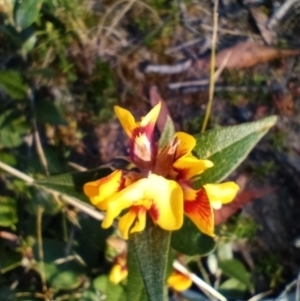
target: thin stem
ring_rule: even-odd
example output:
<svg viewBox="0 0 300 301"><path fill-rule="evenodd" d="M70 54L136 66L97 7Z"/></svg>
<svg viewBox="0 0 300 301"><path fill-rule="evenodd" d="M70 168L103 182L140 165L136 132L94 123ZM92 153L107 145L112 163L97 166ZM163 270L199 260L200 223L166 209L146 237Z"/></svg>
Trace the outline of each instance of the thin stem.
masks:
<svg viewBox="0 0 300 301"><path fill-rule="evenodd" d="M44 293L47 289L46 284L46 280L44 268L44 255L43 251L42 234L42 218L44 210L45 209L41 206L38 206L37 219L37 241L38 245L39 265L39 270L41 277L42 285L42 289Z"/></svg>
<svg viewBox="0 0 300 301"><path fill-rule="evenodd" d="M209 99L208 101L204 119L201 131L201 133L205 132L211 113L213 99L214 91L214 87L215 81L214 77L215 63L216 43L217 37L218 17L218 11L217 13L218 7L218 0L215 0L214 3L213 24L212 46L211 51L210 70L210 74L209 95Z"/></svg>

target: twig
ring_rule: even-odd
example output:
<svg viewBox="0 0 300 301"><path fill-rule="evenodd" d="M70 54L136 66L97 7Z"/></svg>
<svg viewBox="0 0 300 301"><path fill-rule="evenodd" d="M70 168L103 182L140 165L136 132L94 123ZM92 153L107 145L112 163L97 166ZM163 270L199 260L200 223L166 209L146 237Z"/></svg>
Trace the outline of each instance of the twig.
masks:
<svg viewBox="0 0 300 301"><path fill-rule="evenodd" d="M210 77L209 94L209 98L206 110L202 127L201 132L203 133L206 129L211 112L213 98L214 92L214 82L215 84L214 75L215 64L216 44L217 37L218 19L218 0L215 0L214 3L213 24L214 28L212 38L211 56L210 65Z"/></svg>
<svg viewBox="0 0 300 301"><path fill-rule="evenodd" d="M4 163L0 161L0 169L4 170L14 176L25 181L27 184L34 185L52 194L56 197L61 197L63 201L73 206L89 215L98 220L103 220L104 216L101 212L97 211L90 206L79 201L75 198L66 195L56 191L37 184L33 178Z"/></svg>
<svg viewBox="0 0 300 301"><path fill-rule="evenodd" d="M43 292L46 292L47 289L46 284L46 279L44 267L44 254L43 250L42 233L42 218L44 210L45 209L41 206L38 206L37 219L37 242L38 246L39 264L39 270L41 278Z"/></svg>
<svg viewBox="0 0 300 301"><path fill-rule="evenodd" d="M285 16L287 12L298 0L286 0L286 1L271 17L268 22L267 27L268 29L272 29L277 26L281 19Z"/></svg>
<svg viewBox="0 0 300 301"><path fill-rule="evenodd" d="M270 295L270 294L274 292L272 290L268 290L270 291L260 293L250 298L248 301L258 301L265 297L266 296Z"/></svg>
<svg viewBox="0 0 300 301"><path fill-rule="evenodd" d="M27 175L12 167L0 161L0 169L1 169L18 178L24 181L28 184L33 184L34 180L33 178Z"/></svg>
<svg viewBox="0 0 300 301"><path fill-rule="evenodd" d="M190 59L187 60L183 62L172 65L159 65L151 64L147 65L143 71L146 73L150 73L167 74L176 74L181 73L185 71L189 68L190 68L192 64L192 60Z"/></svg>
<svg viewBox="0 0 300 301"><path fill-rule="evenodd" d="M204 290L212 295L222 301L226 301L227 299L212 287L205 282L196 275L194 273L190 273L179 261L175 260L173 264L173 267L180 272L190 277L190 278L200 289Z"/></svg>

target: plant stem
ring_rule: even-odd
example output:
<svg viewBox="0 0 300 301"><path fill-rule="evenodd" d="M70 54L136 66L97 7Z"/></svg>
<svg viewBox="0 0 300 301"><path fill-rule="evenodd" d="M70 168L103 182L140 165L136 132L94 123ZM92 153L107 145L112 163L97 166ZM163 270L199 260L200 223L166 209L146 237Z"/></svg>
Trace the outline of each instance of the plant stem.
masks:
<svg viewBox="0 0 300 301"><path fill-rule="evenodd" d="M209 92L209 99L208 101L204 119L202 126L201 133L205 132L211 112L213 99L215 79L214 78L215 62L216 42L217 38L218 18L218 11L217 13L218 7L218 0L215 0L214 2L213 25L212 45L211 50L210 71L210 75Z"/></svg>

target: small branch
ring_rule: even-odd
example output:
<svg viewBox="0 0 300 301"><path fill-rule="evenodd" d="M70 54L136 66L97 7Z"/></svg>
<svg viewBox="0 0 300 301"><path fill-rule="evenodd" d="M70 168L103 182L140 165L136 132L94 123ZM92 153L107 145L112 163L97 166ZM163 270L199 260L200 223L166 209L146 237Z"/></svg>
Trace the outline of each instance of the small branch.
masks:
<svg viewBox="0 0 300 301"><path fill-rule="evenodd" d="M34 183L34 179L31 177L10 166L0 161L0 169L1 169L18 178L24 181L28 184L32 184Z"/></svg>
<svg viewBox="0 0 300 301"><path fill-rule="evenodd" d="M56 197L62 197L62 200L78 209L87 214L98 220L103 220L104 216L101 212L97 211L90 206L78 201L76 199L56 191L36 184L34 179L31 177L4 163L0 161L0 169L4 170L14 176L24 181L28 184L32 185L33 184L48 192L52 194Z"/></svg>

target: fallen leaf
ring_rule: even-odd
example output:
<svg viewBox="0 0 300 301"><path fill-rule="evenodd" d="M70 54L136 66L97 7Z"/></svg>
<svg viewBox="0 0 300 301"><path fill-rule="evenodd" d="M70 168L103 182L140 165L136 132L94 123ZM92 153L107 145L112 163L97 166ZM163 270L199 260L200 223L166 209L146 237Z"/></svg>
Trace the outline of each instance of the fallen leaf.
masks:
<svg viewBox="0 0 300 301"><path fill-rule="evenodd" d="M287 57L295 55L300 54L300 49L290 49L282 50L263 45L250 41L245 41L247 42L242 42L230 48L225 49L216 54L216 67L220 67L222 63L228 55L228 52L232 52L226 64L226 69L231 69L248 68L253 66L257 64L264 63L275 59ZM209 68L209 64L210 58L206 59L202 59L197 61L196 66L198 68Z"/></svg>
<svg viewBox="0 0 300 301"><path fill-rule="evenodd" d="M214 210L214 213L215 225L218 225L224 222L230 217L237 211L248 203L256 199L264 196L273 192L276 188L269 187L267 188L258 189L250 190L242 191L242 192L238 194L234 201L227 205L224 205L221 209L217 210Z"/></svg>

